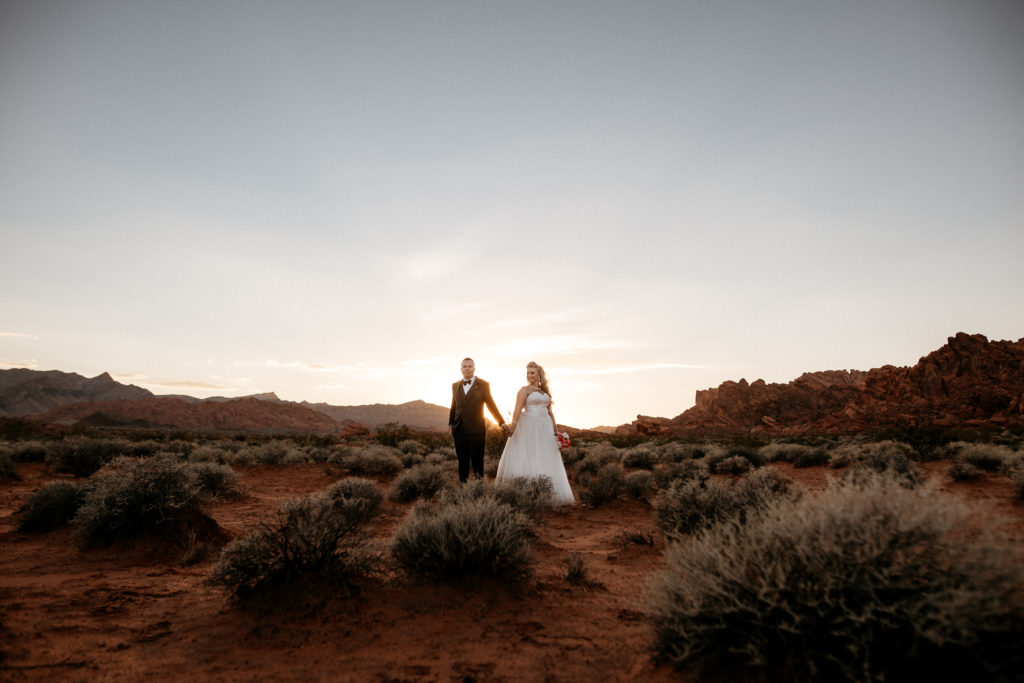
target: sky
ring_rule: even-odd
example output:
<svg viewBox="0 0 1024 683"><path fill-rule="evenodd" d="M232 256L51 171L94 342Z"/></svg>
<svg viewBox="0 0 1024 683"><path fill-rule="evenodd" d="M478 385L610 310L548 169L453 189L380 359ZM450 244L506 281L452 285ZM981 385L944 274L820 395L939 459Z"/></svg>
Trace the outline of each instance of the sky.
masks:
<svg viewBox="0 0 1024 683"><path fill-rule="evenodd" d="M356 2L0 0L0 366L111 375L161 394L240 396L274 390L282 399L348 405L424 400L447 407L462 357L471 356L506 416L531 359L546 367L558 422L578 427L626 424L639 414L672 417L693 406L695 392L731 380L788 382L806 371L911 365L960 330L1005 340L1024 337L1024 8L1015 1L736 2L732 1Z"/></svg>

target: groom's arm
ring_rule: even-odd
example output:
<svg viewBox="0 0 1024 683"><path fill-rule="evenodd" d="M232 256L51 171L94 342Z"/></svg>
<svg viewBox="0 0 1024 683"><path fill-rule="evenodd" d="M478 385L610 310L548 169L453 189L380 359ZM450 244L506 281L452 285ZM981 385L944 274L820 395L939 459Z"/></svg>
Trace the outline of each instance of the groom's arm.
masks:
<svg viewBox="0 0 1024 683"><path fill-rule="evenodd" d="M453 425L455 420L456 402L455 390L456 390L455 386L453 385L452 401L450 411L448 425L450 429Z"/></svg>

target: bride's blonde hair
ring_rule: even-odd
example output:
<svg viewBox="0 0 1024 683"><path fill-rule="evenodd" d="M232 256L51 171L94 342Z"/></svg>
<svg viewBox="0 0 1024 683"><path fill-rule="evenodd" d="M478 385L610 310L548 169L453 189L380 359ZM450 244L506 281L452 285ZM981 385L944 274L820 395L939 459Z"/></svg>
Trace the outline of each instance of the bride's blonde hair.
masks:
<svg viewBox="0 0 1024 683"><path fill-rule="evenodd" d="M526 367L528 368L533 368L537 370L538 378L538 383L541 390L551 398L551 393L547 381L546 374L542 366L531 360Z"/></svg>

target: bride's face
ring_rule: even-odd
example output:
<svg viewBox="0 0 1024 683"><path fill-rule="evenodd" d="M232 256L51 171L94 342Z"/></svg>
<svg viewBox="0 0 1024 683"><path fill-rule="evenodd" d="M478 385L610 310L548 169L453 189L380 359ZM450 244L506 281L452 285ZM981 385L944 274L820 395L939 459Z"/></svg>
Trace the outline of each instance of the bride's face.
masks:
<svg viewBox="0 0 1024 683"><path fill-rule="evenodd" d="M526 374L527 380L529 384L536 384L539 378L539 374L536 368L532 367L528 367Z"/></svg>

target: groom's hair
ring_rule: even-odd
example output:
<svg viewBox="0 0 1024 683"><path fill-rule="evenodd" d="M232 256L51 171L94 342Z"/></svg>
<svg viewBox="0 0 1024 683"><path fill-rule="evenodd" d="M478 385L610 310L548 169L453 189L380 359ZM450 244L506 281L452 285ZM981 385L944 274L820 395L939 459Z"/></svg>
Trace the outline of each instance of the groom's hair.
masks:
<svg viewBox="0 0 1024 683"><path fill-rule="evenodd" d="M464 358L462 362L468 361L476 363L475 362L472 358L466 357L468 358Z"/></svg>

